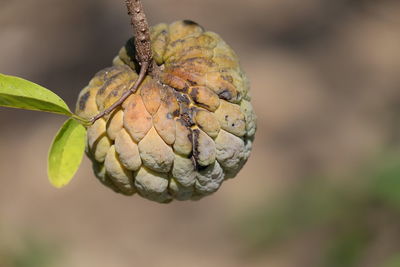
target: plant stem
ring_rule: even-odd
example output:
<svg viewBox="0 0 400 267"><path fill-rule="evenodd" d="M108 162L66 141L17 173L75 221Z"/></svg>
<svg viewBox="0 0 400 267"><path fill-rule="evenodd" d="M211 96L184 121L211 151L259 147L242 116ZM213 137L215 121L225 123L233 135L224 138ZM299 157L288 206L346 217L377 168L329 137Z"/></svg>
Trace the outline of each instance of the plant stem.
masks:
<svg viewBox="0 0 400 267"><path fill-rule="evenodd" d="M141 0L125 0L126 5L128 10L128 14L130 15L133 28L134 37L136 54L136 58L139 63L141 67L140 71L139 76L134 85L126 92L121 96L121 98L108 108L101 112L90 120L92 124L99 119L111 113L115 109L123 103L130 95L136 92L141 84L145 78L147 73L154 67L153 57L151 45L150 30L143 7Z"/></svg>
<svg viewBox="0 0 400 267"><path fill-rule="evenodd" d="M153 58L151 46L150 34L150 30L143 7L141 0L125 0L128 12L131 18L131 23L133 27L134 36L136 53L138 62L142 63L148 61L149 65Z"/></svg>
<svg viewBox="0 0 400 267"><path fill-rule="evenodd" d="M89 126L93 123L92 122L85 119L76 114L72 114L71 117L72 118L79 122L80 123L84 126Z"/></svg>

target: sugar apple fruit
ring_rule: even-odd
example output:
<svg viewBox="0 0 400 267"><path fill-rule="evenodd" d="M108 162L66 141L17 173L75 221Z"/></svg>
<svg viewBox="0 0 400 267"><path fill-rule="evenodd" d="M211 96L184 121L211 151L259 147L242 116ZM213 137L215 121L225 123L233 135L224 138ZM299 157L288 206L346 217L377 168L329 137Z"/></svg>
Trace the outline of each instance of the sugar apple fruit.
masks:
<svg viewBox="0 0 400 267"><path fill-rule="evenodd" d="M249 157L256 129L256 116L251 105L248 81L239 64L238 58L229 46L215 33L207 31L193 21L179 21L169 25L159 24L151 29L151 40L154 59L160 70L159 77L147 77L136 92L108 116L103 117L87 128L88 132L86 153L93 163L95 174L102 183L116 192L126 195L138 194L143 197L157 202L166 203L174 200L196 200L217 191L225 179L234 178ZM90 119L116 102L134 83L138 77L139 66L135 58L134 40L130 39L114 60L112 66L97 73L86 88L81 91L77 102L76 113L83 118Z"/></svg>

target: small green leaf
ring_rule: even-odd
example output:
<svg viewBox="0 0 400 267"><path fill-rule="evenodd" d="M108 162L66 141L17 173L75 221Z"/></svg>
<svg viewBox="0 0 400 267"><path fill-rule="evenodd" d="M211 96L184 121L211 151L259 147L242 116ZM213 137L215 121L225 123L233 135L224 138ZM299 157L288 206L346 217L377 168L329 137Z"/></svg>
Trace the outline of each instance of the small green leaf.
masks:
<svg viewBox="0 0 400 267"><path fill-rule="evenodd" d="M17 77L0 74L0 106L30 110L43 111L71 116L72 113L65 102L61 98L51 91L43 87L29 81Z"/></svg>
<svg viewBox="0 0 400 267"><path fill-rule="evenodd" d="M52 185L58 188L61 188L69 183L77 171L82 160L85 148L86 130L80 123L73 119L68 119L57 134L50 149L48 159L48 173L49 179Z"/></svg>

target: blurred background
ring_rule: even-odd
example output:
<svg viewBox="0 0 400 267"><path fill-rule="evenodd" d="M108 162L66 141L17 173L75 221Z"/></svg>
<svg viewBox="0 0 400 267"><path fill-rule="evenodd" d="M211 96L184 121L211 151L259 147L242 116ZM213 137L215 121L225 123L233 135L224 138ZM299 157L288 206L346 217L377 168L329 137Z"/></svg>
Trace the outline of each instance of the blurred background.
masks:
<svg viewBox="0 0 400 267"><path fill-rule="evenodd" d="M238 177L225 183L217 193L198 202L175 202L168 205L160 205L137 197L129 198L112 193L95 179L87 158L71 184L63 190L51 188L46 175L47 151L54 135L65 118L54 115L0 108L0 267L61 267L196 266L341 267L400 267L400 52L400 2L396 0L263 0L232 1L226 0L148 0L144 3L151 24L186 19L191 19L218 33L235 49L252 83L253 102L258 116L258 130L252 156ZM78 93L97 71L109 65L119 49L132 34L123 0L26 0L20 1L0 0L0 72L23 77L53 90L74 107Z"/></svg>

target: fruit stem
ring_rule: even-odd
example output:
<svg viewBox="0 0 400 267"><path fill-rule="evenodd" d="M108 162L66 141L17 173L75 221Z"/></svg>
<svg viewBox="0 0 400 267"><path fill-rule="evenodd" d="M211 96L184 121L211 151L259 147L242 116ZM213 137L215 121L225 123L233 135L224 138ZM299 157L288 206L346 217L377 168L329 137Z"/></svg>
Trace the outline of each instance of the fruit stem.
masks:
<svg viewBox="0 0 400 267"><path fill-rule="evenodd" d="M136 58L139 63L141 67L138 78L133 86L126 92L121 96L121 98L108 108L101 112L90 120L92 124L102 117L111 113L115 109L123 103L131 94L135 93L145 78L147 73L155 68L152 51L151 45L150 30L143 7L141 0L125 0L126 5L131 19L131 24L133 27L136 54Z"/></svg>
<svg viewBox="0 0 400 267"><path fill-rule="evenodd" d="M131 22L133 29L136 53L137 60L141 63L146 62L150 63L152 61L153 57L151 46L150 30L143 7L141 0L125 0L128 12L131 18Z"/></svg>
<svg viewBox="0 0 400 267"><path fill-rule="evenodd" d="M91 121L89 121L83 118L76 114L72 114L71 117L84 126L90 126L92 124Z"/></svg>

